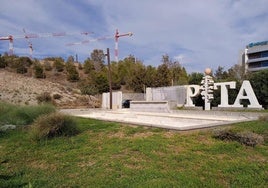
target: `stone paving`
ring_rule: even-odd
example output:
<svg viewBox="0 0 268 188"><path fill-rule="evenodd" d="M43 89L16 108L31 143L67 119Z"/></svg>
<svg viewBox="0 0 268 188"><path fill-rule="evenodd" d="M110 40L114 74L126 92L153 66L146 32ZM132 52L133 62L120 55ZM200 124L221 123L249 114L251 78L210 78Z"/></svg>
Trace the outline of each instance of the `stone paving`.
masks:
<svg viewBox="0 0 268 188"><path fill-rule="evenodd" d="M262 113L244 112L237 112L215 111L202 111L180 110L172 111L168 113L163 113L134 111L129 109L112 110L90 109L62 109L61 112L71 115L80 117L89 118L108 121L118 122L130 124L140 125L163 128L179 130L187 130L205 128L216 126L224 125L233 123L256 120Z"/></svg>

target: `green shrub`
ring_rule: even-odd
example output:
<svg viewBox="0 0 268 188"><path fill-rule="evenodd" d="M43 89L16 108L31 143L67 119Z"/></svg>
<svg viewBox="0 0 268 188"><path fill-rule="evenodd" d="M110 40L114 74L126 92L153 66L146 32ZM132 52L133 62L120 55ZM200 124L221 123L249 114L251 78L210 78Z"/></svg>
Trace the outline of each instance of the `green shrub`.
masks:
<svg viewBox="0 0 268 188"><path fill-rule="evenodd" d="M14 105L8 103L2 102L0 102L0 114L6 113L8 111L14 107Z"/></svg>
<svg viewBox="0 0 268 188"><path fill-rule="evenodd" d="M24 74L27 73L28 69L23 65L19 65L21 66L17 67L16 72L20 74Z"/></svg>
<svg viewBox="0 0 268 188"><path fill-rule="evenodd" d="M16 70L17 73L23 74L27 73L28 69L32 64L32 62L30 58L26 57L13 57L7 61L11 68Z"/></svg>
<svg viewBox="0 0 268 188"><path fill-rule="evenodd" d="M0 68L4 68L7 67L7 63L4 58L0 55Z"/></svg>
<svg viewBox="0 0 268 188"><path fill-rule="evenodd" d="M8 119L8 115L15 107L15 106L8 103L0 102L0 125L6 124L10 123L6 120Z"/></svg>
<svg viewBox="0 0 268 188"><path fill-rule="evenodd" d="M67 72L67 80L71 82L76 82L80 80L79 74L77 70L75 69L72 70Z"/></svg>
<svg viewBox="0 0 268 188"><path fill-rule="evenodd" d="M46 75L42 66L39 62L37 65L36 63L34 67L35 73L35 77L38 78L44 78L42 79L46 78Z"/></svg>
<svg viewBox="0 0 268 188"><path fill-rule="evenodd" d="M256 145L261 144L264 142L264 138L260 135L249 131L239 132L237 132L229 128L224 128L226 129L215 129L213 132L213 137L217 139L231 141L236 141L244 145L255 147Z"/></svg>
<svg viewBox="0 0 268 188"><path fill-rule="evenodd" d="M54 62L53 66L56 70L58 72L63 72L64 70L65 64L64 66L64 61L61 59L56 59Z"/></svg>
<svg viewBox="0 0 268 188"><path fill-rule="evenodd" d="M30 130L31 138L36 141L55 137L64 136L72 136L78 134L79 132L76 121L70 116L65 115L60 113L54 113L50 114L41 116L35 120Z"/></svg>
<svg viewBox="0 0 268 188"><path fill-rule="evenodd" d="M47 104L32 106L18 106L10 104L4 103L0 103L0 125L8 124L19 125L26 125L31 124L34 120L35 119L41 115L46 114L48 114L56 111L55 107L53 105Z"/></svg>
<svg viewBox="0 0 268 188"><path fill-rule="evenodd" d="M76 65L75 67L74 63L72 63L68 62L67 64L66 62L67 79L68 81L72 82L76 82L80 80L79 74L77 70L76 69Z"/></svg>

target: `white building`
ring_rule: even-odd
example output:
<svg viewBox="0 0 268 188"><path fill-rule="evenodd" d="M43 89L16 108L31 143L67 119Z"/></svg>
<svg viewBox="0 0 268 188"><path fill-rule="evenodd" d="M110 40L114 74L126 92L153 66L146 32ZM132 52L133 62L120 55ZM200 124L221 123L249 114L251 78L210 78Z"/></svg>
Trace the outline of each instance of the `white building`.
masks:
<svg viewBox="0 0 268 188"><path fill-rule="evenodd" d="M243 64L241 65L245 65L245 71L248 72L248 71L251 72L257 71L265 69L268 69L268 41L261 41L263 42L250 43L246 48L239 56L239 61Z"/></svg>

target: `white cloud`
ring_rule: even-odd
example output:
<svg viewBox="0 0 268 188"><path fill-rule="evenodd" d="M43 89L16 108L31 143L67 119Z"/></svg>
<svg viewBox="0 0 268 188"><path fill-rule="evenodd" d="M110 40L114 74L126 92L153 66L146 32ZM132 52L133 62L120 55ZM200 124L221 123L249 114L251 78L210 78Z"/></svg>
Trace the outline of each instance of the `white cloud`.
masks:
<svg viewBox="0 0 268 188"><path fill-rule="evenodd" d="M22 34L22 28L26 28L27 32L62 32L93 31L96 33L91 36L80 36L66 37L62 39L32 39L36 54L67 54L76 53L85 59L94 48L101 48L105 50L108 46L113 54L114 40L106 40L86 45L80 45L72 47L66 47L65 44L73 42L78 42L83 40L106 35L113 36L117 27L120 33L123 33L131 31L135 34L131 37L123 37L119 39L119 58L123 58L131 54L144 61L144 64L149 65L158 66L161 62L162 55L167 54L171 57L183 57L182 62L188 71L202 71L207 67L215 68L220 65L228 68L237 62L238 56L238 51L249 43L256 41L267 40L267 35L268 29L265 24L268 20L268 12L267 14L268 1L264 0L253 1L251 0L221 0L217 1L213 0L180 0L182 1L172 0L163 1L161 0L139 0L135 1L125 0L109 1L111 0L84 0L76 1L50 0L42 1L26 0L22 1L8 0L3 0L0 9L0 25L1 23L0 35L15 34ZM19 46L16 48L27 48L27 42L16 42ZM1 44L0 48L1 52L6 51L5 46Z"/></svg>

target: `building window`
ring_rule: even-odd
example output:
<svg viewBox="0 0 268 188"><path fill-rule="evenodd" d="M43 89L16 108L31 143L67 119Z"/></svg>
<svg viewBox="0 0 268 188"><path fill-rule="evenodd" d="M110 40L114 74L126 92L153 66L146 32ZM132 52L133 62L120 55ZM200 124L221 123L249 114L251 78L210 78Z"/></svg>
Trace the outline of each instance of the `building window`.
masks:
<svg viewBox="0 0 268 188"><path fill-rule="evenodd" d="M250 68L256 68L261 67L261 62L253 62L255 63L251 63L247 66Z"/></svg>
<svg viewBox="0 0 268 188"><path fill-rule="evenodd" d="M261 56L261 52L256 53L248 54L248 59L252 59L261 58L262 54Z"/></svg>
<svg viewBox="0 0 268 188"><path fill-rule="evenodd" d="M268 67L268 61L263 61L261 65L263 67Z"/></svg>
<svg viewBox="0 0 268 188"><path fill-rule="evenodd" d="M250 63L248 65L249 68L257 68L264 67L268 67L268 61L262 61L258 62Z"/></svg>
<svg viewBox="0 0 268 188"><path fill-rule="evenodd" d="M261 53L261 57L268 57L268 51L265 51Z"/></svg>

